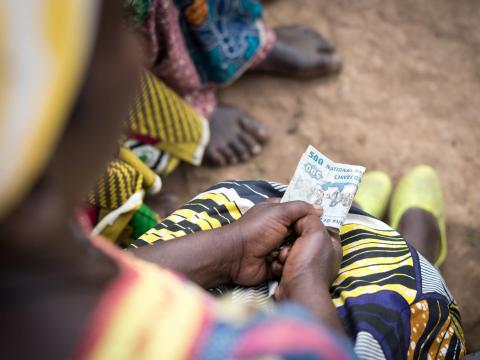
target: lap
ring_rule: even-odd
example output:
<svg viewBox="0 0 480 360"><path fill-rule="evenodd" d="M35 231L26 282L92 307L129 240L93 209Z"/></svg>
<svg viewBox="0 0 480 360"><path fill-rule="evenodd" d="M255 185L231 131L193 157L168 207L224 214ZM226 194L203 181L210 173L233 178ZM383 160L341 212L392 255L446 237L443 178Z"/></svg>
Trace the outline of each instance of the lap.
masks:
<svg viewBox="0 0 480 360"><path fill-rule="evenodd" d="M457 305L437 269L406 243L397 232L384 223L356 209L352 208L340 232L343 254L342 264L337 278L331 288L331 296L347 332L354 342L357 355L364 358L391 358L444 357L457 357L465 352L465 344ZM208 230L229 224L239 218L254 205L271 197L281 197L286 189L286 185L265 181L225 181L217 184L197 196L138 239L132 246L141 246L161 241L166 241L198 231ZM238 302L253 301L262 304L269 303L269 283L252 288L225 286L233 300Z"/></svg>

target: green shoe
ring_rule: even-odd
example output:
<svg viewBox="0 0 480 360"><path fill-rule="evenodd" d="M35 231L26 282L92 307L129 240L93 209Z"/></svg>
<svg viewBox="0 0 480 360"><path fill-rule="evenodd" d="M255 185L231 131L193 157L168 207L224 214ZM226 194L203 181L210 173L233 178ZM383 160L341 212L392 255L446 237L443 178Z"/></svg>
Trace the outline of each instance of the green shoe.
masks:
<svg viewBox="0 0 480 360"><path fill-rule="evenodd" d="M409 208L419 208L431 213L437 220L441 236L441 251L439 257L434 264L439 267L446 257L447 251L446 225L444 215L444 207L443 196L439 179L436 172L432 167L425 165L419 165L413 169L401 179L393 195L390 207L391 227L397 229L402 216Z"/></svg>
<svg viewBox="0 0 480 360"><path fill-rule="evenodd" d="M384 216L392 189L392 182L389 176L385 173L381 171L370 171L365 173L355 197L354 202L360 206L362 210L363 210L375 217L380 219Z"/></svg>

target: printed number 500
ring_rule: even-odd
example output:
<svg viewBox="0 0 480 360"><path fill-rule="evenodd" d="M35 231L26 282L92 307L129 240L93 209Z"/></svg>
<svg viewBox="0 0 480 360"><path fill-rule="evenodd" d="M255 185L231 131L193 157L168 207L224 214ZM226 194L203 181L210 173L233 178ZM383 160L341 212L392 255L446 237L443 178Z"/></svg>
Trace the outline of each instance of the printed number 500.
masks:
<svg viewBox="0 0 480 360"><path fill-rule="evenodd" d="M323 159L316 154L312 151L310 151L309 156L312 159L320 165L323 165Z"/></svg>

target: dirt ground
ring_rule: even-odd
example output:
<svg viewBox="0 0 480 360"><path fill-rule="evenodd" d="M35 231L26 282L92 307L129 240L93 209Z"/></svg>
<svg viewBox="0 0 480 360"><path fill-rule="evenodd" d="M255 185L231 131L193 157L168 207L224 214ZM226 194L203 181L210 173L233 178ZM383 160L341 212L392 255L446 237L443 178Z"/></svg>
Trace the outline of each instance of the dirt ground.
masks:
<svg viewBox="0 0 480 360"><path fill-rule="evenodd" d="M247 75L220 94L222 101L244 109L270 127L273 139L262 154L246 164L215 170L204 168L179 170L166 185L185 200L218 180L264 178L288 183L301 154L310 143L335 161L364 165L369 169L384 169L396 180L411 167L422 162L437 168L443 185L447 207L449 256L441 271L459 304L470 351L480 351L480 194L478 190L480 173L480 1L469 0L336 0L276 0L266 4L266 18L270 25L301 23L315 28L332 40L342 54L344 65L343 73L336 78L303 82L262 76Z"/></svg>

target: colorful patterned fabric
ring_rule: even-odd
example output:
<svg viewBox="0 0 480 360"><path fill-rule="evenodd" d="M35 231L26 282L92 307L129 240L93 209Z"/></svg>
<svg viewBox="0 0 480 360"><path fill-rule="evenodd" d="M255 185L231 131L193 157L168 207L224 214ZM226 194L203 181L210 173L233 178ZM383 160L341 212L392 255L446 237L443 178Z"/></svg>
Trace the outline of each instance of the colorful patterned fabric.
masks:
<svg viewBox="0 0 480 360"><path fill-rule="evenodd" d="M332 298L346 331L354 343L356 354L363 359L411 359L438 358L459 358L465 354L465 343L458 308L437 269L406 243L398 233L382 222L353 207L340 231L343 254L342 264L337 278L330 289ZM174 239L198 231L207 230L228 224L239 218L255 204L271 197L281 197L286 189L285 185L264 181L230 181L217 184L193 199L138 239L131 247L153 244L157 241ZM228 292L233 299L239 302L272 303L269 297L275 284L264 284L254 288L230 286L215 291L222 293Z"/></svg>
<svg viewBox="0 0 480 360"><path fill-rule="evenodd" d="M200 165L206 147L209 141L209 129L207 120L200 115L151 73L147 72L142 76L140 94L130 111L128 125L128 135L130 139L123 144L127 147L155 171L160 174L173 170L172 161L176 164L181 160L194 165ZM168 153L168 159L163 167L159 167L159 159L163 153ZM154 151L152 147L159 150Z"/></svg>
<svg viewBox="0 0 480 360"><path fill-rule="evenodd" d="M139 210L135 212L129 224L131 226L132 230L130 237L135 239L137 238L152 228L157 224L158 224L159 218L158 214L145 204L142 204Z"/></svg>
<svg viewBox="0 0 480 360"><path fill-rule="evenodd" d="M126 135L120 141L121 145L118 158L110 163L106 172L88 198L89 205L88 213L94 227L94 234L100 234L123 247L128 246L133 240L158 223L158 215L143 205L144 193L154 194L160 191L162 184L159 175L167 175L177 167L181 160L199 166L209 139L209 129L207 121L151 73L145 72L141 79L140 92L134 105L130 110Z"/></svg>
<svg viewBox="0 0 480 360"><path fill-rule="evenodd" d="M176 5L183 15L180 21L184 38L191 57L204 84L224 85L230 83L247 69L267 39L267 33L262 20L263 10L260 2L256 0L245 0L241 1L231 0L175 0Z"/></svg>
<svg viewBox="0 0 480 360"><path fill-rule="evenodd" d="M127 247L138 235L154 226L159 219L157 215L143 204L145 189L144 177L138 169L119 159L110 162L105 173L99 180L94 189L87 197L88 203L86 210L93 226L93 234L104 236L121 247Z"/></svg>
<svg viewBox="0 0 480 360"><path fill-rule="evenodd" d="M141 29L148 40L152 56L152 72L156 75L206 118L210 117L216 106L214 91L217 86L225 85L237 78L245 71L263 60L274 45L275 34L260 21L262 10L258 1L238 1L234 0L220 1L181 1L177 3L173 0L153 0L146 20Z"/></svg>
<svg viewBox="0 0 480 360"><path fill-rule="evenodd" d="M339 360L356 358L347 339L337 336L331 331L313 321L313 316L303 309L293 304L282 305L269 312L261 312L251 307L243 307L215 300L200 289L168 271L138 260L106 244L100 239L95 240L118 265L120 274L110 283L95 309L77 350L75 358L84 359L246 359L331 359Z"/></svg>

